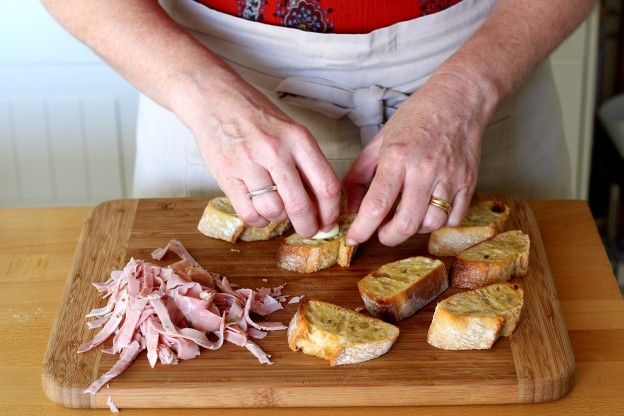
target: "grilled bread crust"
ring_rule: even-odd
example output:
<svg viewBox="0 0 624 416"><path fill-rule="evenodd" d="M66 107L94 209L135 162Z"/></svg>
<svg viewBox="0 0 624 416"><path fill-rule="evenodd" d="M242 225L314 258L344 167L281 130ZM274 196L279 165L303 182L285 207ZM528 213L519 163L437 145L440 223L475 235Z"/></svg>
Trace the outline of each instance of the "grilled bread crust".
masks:
<svg viewBox="0 0 624 416"><path fill-rule="evenodd" d="M437 348L449 350L490 349L499 336L511 336L519 320L523 303L523 291L517 284L509 283L499 283L482 288L456 294L438 303L428 333L427 340L429 344Z"/></svg>
<svg viewBox="0 0 624 416"><path fill-rule="evenodd" d="M288 339L289 347L294 351L300 350L306 354L329 360L331 366L358 363L372 359L384 354L389 350L396 340L399 334L399 329L395 326L336 305L316 300L304 300L290 322L288 329Z"/></svg>
<svg viewBox="0 0 624 416"><path fill-rule="evenodd" d="M445 266L440 260L436 260L425 257L413 257L395 262L386 264L357 282L360 294L369 313L384 320L397 321L407 318L433 300L448 288L448 279Z"/></svg>
<svg viewBox="0 0 624 416"><path fill-rule="evenodd" d="M524 276L528 271L530 244L529 236L518 230L514 230L499 234L460 253L452 267L451 274L452 286L471 289L486 286L494 283L509 281L512 276Z"/></svg>
<svg viewBox="0 0 624 416"><path fill-rule="evenodd" d="M437 256L456 256L466 249L492 237L504 229L509 218L510 208L500 201L495 200L479 201L470 207L462 224L457 227L443 227L431 233L428 244L428 252Z"/></svg>
<svg viewBox="0 0 624 416"><path fill-rule="evenodd" d="M197 229L204 235L234 243L239 239L245 241L252 241L267 240L282 234L291 226L289 220L277 223L273 221L264 227L255 227L244 223L236 214L228 198L223 196L211 199L206 207L198 224Z"/></svg>
<svg viewBox="0 0 624 416"><path fill-rule="evenodd" d="M331 266L337 264L343 267L348 267L355 252L357 246L351 246L346 243L346 235L349 227L354 218L354 215L344 215L339 218L338 222L340 226L339 233L333 237L323 240L317 240L304 238L295 233L286 238L278 249L277 262L278 267L286 270L295 271L302 273L311 273Z"/></svg>

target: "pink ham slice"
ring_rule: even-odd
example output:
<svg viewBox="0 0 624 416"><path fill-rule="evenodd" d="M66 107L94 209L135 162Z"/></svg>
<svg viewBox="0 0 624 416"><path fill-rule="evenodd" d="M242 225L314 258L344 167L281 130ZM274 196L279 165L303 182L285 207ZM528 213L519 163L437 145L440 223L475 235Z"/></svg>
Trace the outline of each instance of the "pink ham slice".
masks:
<svg viewBox="0 0 624 416"><path fill-rule="evenodd" d="M112 413L117 413L121 412L119 410L113 401L112 397L108 395L107 400L107 405Z"/></svg>
<svg viewBox="0 0 624 416"><path fill-rule="evenodd" d="M178 240L173 239L163 248L159 248L153 251L151 255L153 259L161 260L168 251L170 251L176 254L182 259L187 261L193 265L198 265L198 263L190 254L186 249Z"/></svg>
<svg viewBox="0 0 624 416"><path fill-rule="evenodd" d="M141 350L138 342L134 341L121 353L119 361L108 371L90 385L84 392L93 395L102 388L105 384L123 372L136 358Z"/></svg>
<svg viewBox="0 0 624 416"><path fill-rule="evenodd" d="M263 288L256 291L231 284L226 277L207 271L201 267L179 241L171 240L166 247L155 250L151 255L156 259L162 259L168 250L174 252L182 259L166 268L132 258L122 270L112 272L110 277L105 283L95 283L94 287L108 299L106 306L91 310L86 316L93 319L86 324L90 328L102 327L92 340L78 346L78 353L89 351L113 336L113 345L101 351L112 354L122 353L116 364L86 389L84 393L95 394L105 384L123 372L136 358L141 351L146 350L149 363L153 368L158 360L165 365L177 364L179 360L188 360L200 355L200 348L217 351L226 341L247 349L263 364L272 364L270 356L249 338L262 339L267 335L267 331L283 330L288 328L280 322L256 322L250 317L251 312L263 316L284 308L276 296L281 296L282 286L273 289ZM217 341L211 341L207 334L213 334Z"/></svg>

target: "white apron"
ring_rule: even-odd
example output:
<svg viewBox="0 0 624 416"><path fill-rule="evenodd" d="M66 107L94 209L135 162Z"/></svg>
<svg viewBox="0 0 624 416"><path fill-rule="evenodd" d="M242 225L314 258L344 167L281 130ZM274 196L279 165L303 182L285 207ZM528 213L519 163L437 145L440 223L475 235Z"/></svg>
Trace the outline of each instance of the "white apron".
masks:
<svg viewBox="0 0 624 416"><path fill-rule="evenodd" d="M496 0L465 0L443 11L362 34L322 34L250 21L215 11L191 0L160 0L161 5L171 17L204 45L222 57L245 79L265 94L286 113L310 130L339 177L344 175L361 150L407 96L426 82L430 75L474 33L488 16ZM565 198L570 196L569 162L563 134L559 103L548 61L539 67L516 93L501 106L485 131L477 190L483 192L502 192L525 198ZM211 196L220 192L217 184L206 168L190 132L174 115L145 96L140 97L137 126L137 147L133 191L134 197L177 197Z"/></svg>

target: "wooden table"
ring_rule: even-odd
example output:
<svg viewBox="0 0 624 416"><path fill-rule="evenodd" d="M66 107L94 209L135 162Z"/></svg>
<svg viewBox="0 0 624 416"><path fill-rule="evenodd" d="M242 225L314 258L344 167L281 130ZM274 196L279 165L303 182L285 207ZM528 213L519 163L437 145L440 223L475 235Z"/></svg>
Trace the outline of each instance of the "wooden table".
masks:
<svg viewBox="0 0 624 416"><path fill-rule="evenodd" d="M578 201L539 201L530 203L538 221L556 284L577 362L575 386L569 395L557 402L534 405L447 407L424 407L417 410L418 415L500 415L553 415L560 414L591 415L598 414L607 415L624 414L624 304L587 205ZM43 394L40 383L41 363L52 322L55 317L80 230L90 208L38 208L34 209L0 209L0 370L0 414L20 415L109 414L108 410L73 410L54 406ZM225 410L185 409L175 411L175 415L277 415L281 414L322 415L329 413L328 409L243 409ZM332 409L332 414L373 415L392 411L394 416L416 414L414 408L397 408L390 409L368 408ZM123 414L159 415L172 414L167 410L122 410Z"/></svg>

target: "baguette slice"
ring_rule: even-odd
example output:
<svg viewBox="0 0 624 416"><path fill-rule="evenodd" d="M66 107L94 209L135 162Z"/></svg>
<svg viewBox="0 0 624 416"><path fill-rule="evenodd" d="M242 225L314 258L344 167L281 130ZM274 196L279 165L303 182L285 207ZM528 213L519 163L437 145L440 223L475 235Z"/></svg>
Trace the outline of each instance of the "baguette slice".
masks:
<svg viewBox="0 0 624 416"><path fill-rule="evenodd" d="M523 291L518 285L510 283L499 283L482 288L456 294L438 303L428 333L427 340L429 344L437 348L449 350L490 349L499 336L511 336L518 322L523 304Z"/></svg>
<svg viewBox="0 0 624 416"><path fill-rule="evenodd" d="M528 266L530 243L529 236L518 230L514 230L499 234L492 238L468 249L459 254L453 266L451 274L453 286L472 289L489 285L494 283L509 281L512 276L525 276L528 270Z"/></svg>
<svg viewBox="0 0 624 416"><path fill-rule="evenodd" d="M363 362L377 357L387 352L395 342L399 334L399 328L395 326L336 305L316 300L304 300L290 322L288 329L288 340L289 346L293 351L302 350L303 353L329 360L331 366Z"/></svg>
<svg viewBox="0 0 624 416"><path fill-rule="evenodd" d="M338 218L339 228L339 232L335 236L323 240L319 240L304 238L295 233L286 238L279 248L277 258L277 266L283 269L305 273L315 272L331 266L337 264L343 267L348 267L350 263L357 246L351 246L346 243L346 234L355 216L353 215L345 215Z"/></svg>
<svg viewBox="0 0 624 416"><path fill-rule="evenodd" d="M289 228L290 224L288 220L279 223L271 222L265 227L255 227L245 224L236 214L228 198L226 197L217 197L209 201L205 209L197 227L201 233L210 237L232 242L236 242L239 238L244 241L250 241L267 240L283 233Z"/></svg>
<svg viewBox="0 0 624 416"><path fill-rule="evenodd" d="M439 256L455 256L466 249L490 238L503 230L509 217L510 208L501 202L494 200L488 200L476 203L470 207L462 224L457 227L443 227L431 233L428 244L429 253Z"/></svg>
<svg viewBox="0 0 624 416"><path fill-rule="evenodd" d="M436 260L425 257L412 257L406 259L386 264L362 279L358 283L358 287L366 308L371 314L384 320L397 321L410 316L433 300L448 288L448 280L445 266L440 260Z"/></svg>

